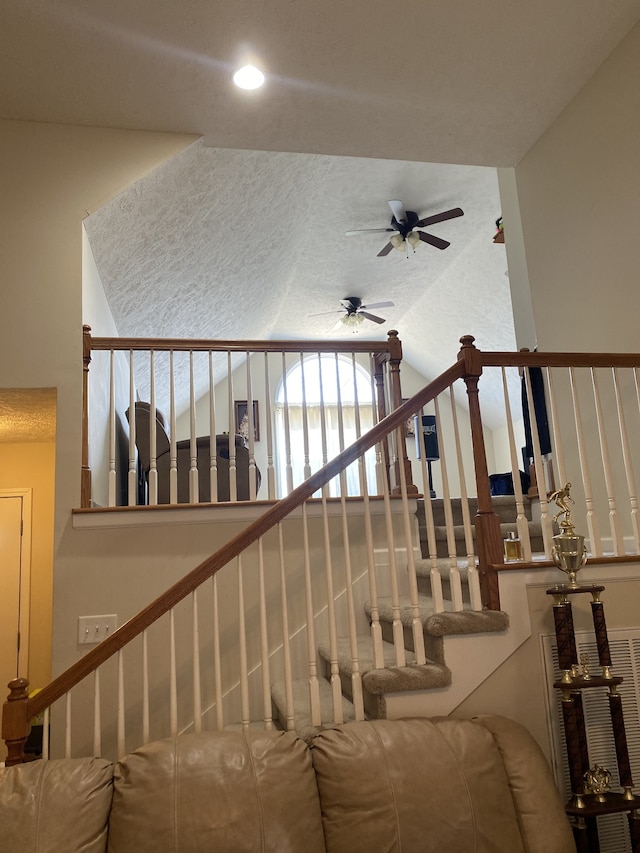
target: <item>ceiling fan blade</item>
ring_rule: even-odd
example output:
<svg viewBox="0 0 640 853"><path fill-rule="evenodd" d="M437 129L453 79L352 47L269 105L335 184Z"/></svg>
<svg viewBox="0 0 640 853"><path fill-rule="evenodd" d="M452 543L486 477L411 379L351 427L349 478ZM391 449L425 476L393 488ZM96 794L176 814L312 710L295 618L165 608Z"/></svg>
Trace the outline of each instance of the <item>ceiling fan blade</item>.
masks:
<svg viewBox="0 0 640 853"><path fill-rule="evenodd" d="M398 200L390 200L388 203L392 211L394 217L398 223L405 222L407 221L407 215L402 201Z"/></svg>
<svg viewBox="0 0 640 853"><path fill-rule="evenodd" d="M450 242L447 241L433 235L424 232L416 231L421 241L425 242L439 249L443 250L450 246Z"/></svg>
<svg viewBox="0 0 640 853"><path fill-rule="evenodd" d="M392 243L390 242L389 241L377 255L379 257L383 257L387 255L392 251L393 247Z"/></svg>
<svg viewBox="0 0 640 853"><path fill-rule="evenodd" d="M379 324L385 323L386 321L385 319L369 313L363 310L361 310L357 313L369 320Z"/></svg>
<svg viewBox="0 0 640 853"><path fill-rule="evenodd" d="M461 208L457 207L422 219L417 222L415 227L423 227L458 217L464 215L464 212Z"/></svg>
<svg viewBox="0 0 640 853"><path fill-rule="evenodd" d="M370 233L382 233L393 232L396 230L388 227L386 228L378 228L364 229L350 230L345 232L345 236L353 236L361 234Z"/></svg>
<svg viewBox="0 0 640 853"><path fill-rule="evenodd" d="M381 301L383 302L370 303L366 305L361 305L362 309L376 309L386 307L393 307L394 303L391 301Z"/></svg>
<svg viewBox="0 0 640 853"><path fill-rule="evenodd" d="M324 316L331 314L342 313L344 312L341 310L334 310L332 311L322 312L306 315L307 317Z"/></svg>

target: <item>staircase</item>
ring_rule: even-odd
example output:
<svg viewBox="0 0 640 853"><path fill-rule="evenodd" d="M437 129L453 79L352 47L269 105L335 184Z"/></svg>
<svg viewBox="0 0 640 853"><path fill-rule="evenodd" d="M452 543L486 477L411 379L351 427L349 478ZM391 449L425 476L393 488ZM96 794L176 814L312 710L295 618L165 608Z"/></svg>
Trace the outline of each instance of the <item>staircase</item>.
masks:
<svg viewBox="0 0 640 853"><path fill-rule="evenodd" d="M444 612L435 613L431 584L432 561L429 557L424 499L419 499L416 506L422 559L415 559L419 599L419 609L427 658L425 666L415 664L411 603L408 597L400 597L399 615L402 626L406 659L405 666L397 666L393 640L394 613L391 598L379 598L377 603L383 641L384 668L375 668L370 634L358 639L358 658L366 718L387 718L387 696L391 694L447 688L452 684L453 675L445 660L445 638L449 636L504 634L510 625L506 611L471 610L462 505L460 499L451 499L450 506L454 528L457 560L456 565L462 585L462 610L454 609L451 579L451 561L446 531L445 505L442 499L431 499L437 546L437 561L444 601ZM343 720L348 721L355 719L353 700L353 665L350 639L339 638L338 655ZM312 725L309 709L309 680L296 680L293 685L296 732L308 741L323 728L331 727L331 721L319 727ZM333 701L331 684L331 654L328 642L318 644L320 701L322 720L333 720ZM493 508L499 518L503 539L517 531L515 497L509 495L492 497ZM273 684L272 695L275 724L286 729L286 700L284 683ZM532 519L531 500L524 498L532 551L543 551L541 524ZM468 499L471 520L477 511L477 499ZM364 607L368 620L372 618L371 602L366 602Z"/></svg>

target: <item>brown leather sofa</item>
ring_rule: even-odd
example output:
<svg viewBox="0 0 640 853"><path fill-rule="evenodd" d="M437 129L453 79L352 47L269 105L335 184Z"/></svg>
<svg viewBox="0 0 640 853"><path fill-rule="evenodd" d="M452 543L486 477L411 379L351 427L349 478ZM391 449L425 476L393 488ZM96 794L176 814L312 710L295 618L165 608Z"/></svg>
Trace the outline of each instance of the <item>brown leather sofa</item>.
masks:
<svg viewBox="0 0 640 853"><path fill-rule="evenodd" d="M33 762L0 771L0 850L72 853L192 853L210 851L217 853L392 853L576 853L571 831L546 761L532 737L519 725L503 717L491 716L464 721L446 718L348 723L322 732L308 745L291 733L246 730L186 735L148 744L113 765L104 759L71 759Z"/></svg>

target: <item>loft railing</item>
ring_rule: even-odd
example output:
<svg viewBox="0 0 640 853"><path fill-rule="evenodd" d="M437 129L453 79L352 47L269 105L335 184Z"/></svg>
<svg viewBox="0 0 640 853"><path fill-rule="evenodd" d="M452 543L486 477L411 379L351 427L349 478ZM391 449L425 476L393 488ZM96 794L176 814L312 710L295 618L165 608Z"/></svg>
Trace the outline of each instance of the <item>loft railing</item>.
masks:
<svg viewBox="0 0 640 853"><path fill-rule="evenodd" d="M394 330L385 341L244 341L98 338L84 327L84 386L81 506L147 505L269 500L283 497L355 439L357 425L364 432L401 403L400 366L403 348ZM399 464L409 476L404 448L386 440L367 463L369 486L381 494L380 476L397 485ZM359 482L356 470L347 474L351 494L358 494ZM337 483L330 490L338 494Z"/></svg>
<svg viewBox="0 0 640 853"><path fill-rule="evenodd" d="M466 336L455 365L381 420L228 543L37 694L29 698L26 679L14 679L2 718L9 764L21 761L30 719L45 712L45 730L52 724L53 742L45 744L45 754L123 753L127 748L170 733L261 721L267 729L275 725L270 699L281 681L285 707L284 726L295 728L299 713L296 682L301 676L312 725L326 723L320 700L323 681L317 648L324 645L333 722L342 721L340 655L348 656L355 717L363 718L363 638L376 668L426 662L418 568L429 575L433 613L443 610L442 576L451 582L451 609L499 609L499 572L506 568L550 566L554 507L548 494L570 481L576 529L586 531L590 562L601 563L639 559L637 489L640 425L639 354L481 353ZM389 440L403 447L406 427L416 416L422 455L412 466L424 495L425 543L417 543L417 498L402 464L398 466L398 490L395 494L383 476L380 497L367 488L365 453ZM504 527L495 511L495 484L510 481L515 514L509 526L520 534L525 560L505 567L503 552ZM346 487L333 499L327 485L355 462L363 492L358 500L348 497ZM420 435L423 418L433 419L440 442L435 463ZM535 504L542 543L535 548L526 507ZM383 643L383 598L389 610L390 654ZM458 532L452 515L455 501L463 513ZM444 509L444 532L434 520L437 507ZM414 650L410 657L404 644L407 630ZM463 602L463 572L470 601ZM431 483L442 497L428 498ZM438 467L432 479L427 461ZM359 605L369 601L366 619ZM437 549L444 534L444 556ZM530 430L521 423L526 412ZM88 707L89 719L79 716Z"/></svg>

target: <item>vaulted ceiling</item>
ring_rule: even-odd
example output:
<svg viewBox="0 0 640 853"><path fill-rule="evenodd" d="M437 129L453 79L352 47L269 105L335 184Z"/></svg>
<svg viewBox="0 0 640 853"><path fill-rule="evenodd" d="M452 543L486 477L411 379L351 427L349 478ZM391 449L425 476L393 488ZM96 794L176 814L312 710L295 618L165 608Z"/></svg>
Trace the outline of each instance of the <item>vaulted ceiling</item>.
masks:
<svg viewBox="0 0 640 853"><path fill-rule="evenodd" d="M452 362L460 334L473 333L484 348L514 348L505 247L493 244L494 223L500 211L495 167L515 166L640 18L640 0L583 0L479 3L475 0L413 0L394 7L357 0L351 2L171 0L4 0L0 58L0 114L3 118L198 134L203 138L88 218L85 225L120 334L252 338L345 335L333 328L337 315L309 316L339 309L339 298L356 294L365 302L391 300L395 306L380 311L388 323L362 325L358 333L379 336L389 328L399 329L407 360L429 377ZM466 215L429 229L452 243L444 252L423 244L406 258L400 251L378 259L385 234L345 237L345 230L387 226L393 197L422 216L460 205ZM231 72L250 56L263 68L268 78L263 90L242 93L231 84Z"/></svg>

